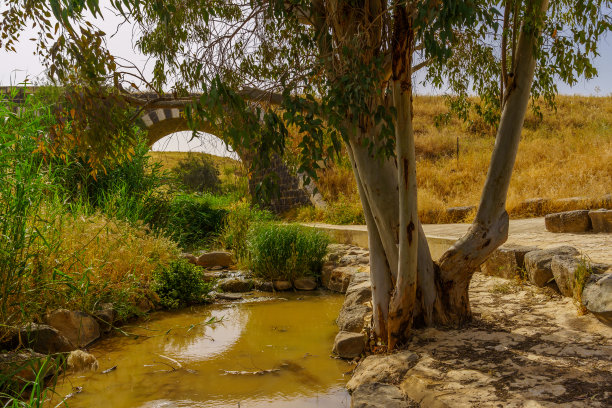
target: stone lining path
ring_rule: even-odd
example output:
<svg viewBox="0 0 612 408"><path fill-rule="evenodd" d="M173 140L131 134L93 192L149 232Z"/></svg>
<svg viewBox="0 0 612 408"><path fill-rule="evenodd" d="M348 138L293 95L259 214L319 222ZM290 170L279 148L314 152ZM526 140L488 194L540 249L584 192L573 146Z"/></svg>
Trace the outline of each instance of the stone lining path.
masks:
<svg viewBox="0 0 612 408"><path fill-rule="evenodd" d="M553 233L546 230L545 225L544 217L538 218L514 220L510 221L508 242L507 240L506 244L510 244L536 246L542 249L545 249L562 245L569 245L577 248L594 262L598 262L612 264L612 234L600 233ZM458 239L468 230L470 224L428 224L423 226L427 236L442 236Z"/></svg>
<svg viewBox="0 0 612 408"><path fill-rule="evenodd" d="M612 264L612 234L600 233L586 233L582 234L572 233L554 233L546 231L544 217L539 218L511 220L509 228L509 237L506 244L512 244L534 246L545 249L562 245L574 246L591 259L591 261ZM455 240L463 236L471 224L462 223L460 224L424 224L423 228L428 238L432 237ZM312 227L336 231L344 231L348 234L352 233L355 238L358 233L365 236L355 239L368 241L365 235L367 229L365 225L334 225L313 223L308 225ZM360 242L345 242L350 244L365 246Z"/></svg>

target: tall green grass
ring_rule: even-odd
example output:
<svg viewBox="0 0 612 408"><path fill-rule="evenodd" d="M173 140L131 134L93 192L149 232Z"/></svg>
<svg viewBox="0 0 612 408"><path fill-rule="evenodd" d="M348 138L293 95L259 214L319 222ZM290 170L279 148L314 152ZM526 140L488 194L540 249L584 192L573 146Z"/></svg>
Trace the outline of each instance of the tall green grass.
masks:
<svg viewBox="0 0 612 408"><path fill-rule="evenodd" d="M287 280L292 281L299 277L308 276L318 277L321 271L323 259L327 252L327 247L330 241L328 235L320 231L296 224L280 224L264 223L256 226L249 232L248 243L248 250L250 254L250 265L253 272L256 276L269 280Z"/></svg>
<svg viewBox="0 0 612 408"><path fill-rule="evenodd" d="M215 245L221 232L227 211L218 205L219 199L209 194L200 195L194 194L177 194L170 198L158 197L157 201L152 201L151 218L145 220L154 228L163 231L174 240L185 250L203 249Z"/></svg>
<svg viewBox="0 0 612 408"><path fill-rule="evenodd" d="M33 224L32 220L40 220L43 216L39 210L45 200L50 197L55 198L57 191L43 170L44 164L41 155L34 153L39 143L45 143L40 132L51 124L50 107L37 103L16 113L13 105L0 98L0 317L0 321L5 325L22 319L14 303L19 301L23 292L28 290L26 283L32 263L36 262L37 253L34 249L34 241L42 237L42 232ZM55 217L53 211L47 211L44 217ZM6 336L6 330L0 330L0 341ZM44 245L52 244L43 240Z"/></svg>
<svg viewBox="0 0 612 408"><path fill-rule="evenodd" d="M222 246L232 251L235 259L240 267L248 268L250 263L250 253L247 241L249 231L254 228L259 224L272 221L276 218L268 210L262 210L243 199L228 206L227 205L228 213L224 221L220 239Z"/></svg>
<svg viewBox="0 0 612 408"><path fill-rule="evenodd" d="M46 132L54 122L52 102L32 95L19 109L10 103L10 96L0 96L0 343L11 335L11 328L39 318L48 308L69 307L92 312L99 302L114 301L121 303L137 302L138 298L145 295L147 283L156 267L167 264L178 252L175 244L144 226L142 221L158 210L148 201L162 179L155 165L149 166L144 144L136 149L133 160L126 160L95 177L76 156L66 155L61 159L48 154L51 145Z"/></svg>

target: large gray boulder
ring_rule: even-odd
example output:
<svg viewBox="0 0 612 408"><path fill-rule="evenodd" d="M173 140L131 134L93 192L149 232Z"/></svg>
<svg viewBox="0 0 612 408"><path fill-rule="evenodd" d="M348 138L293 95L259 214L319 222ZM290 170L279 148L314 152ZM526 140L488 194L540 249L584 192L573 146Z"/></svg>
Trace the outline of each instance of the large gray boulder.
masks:
<svg viewBox="0 0 612 408"><path fill-rule="evenodd" d="M496 249L481 266L481 272L486 275L501 277L507 279L512 279L518 276L520 270L524 268L524 257L528 252L540 250L539 248L530 246L509 245L505 245Z"/></svg>
<svg viewBox="0 0 612 408"><path fill-rule="evenodd" d="M29 348L38 353L49 354L59 353L72 351L76 348L70 341L55 328L48 325L32 323L20 328L14 333L12 341L13 347L23 346Z"/></svg>
<svg viewBox="0 0 612 408"><path fill-rule="evenodd" d="M601 209L589 211L589 216L592 224L593 232L598 233L612 233L612 210Z"/></svg>
<svg viewBox="0 0 612 408"><path fill-rule="evenodd" d="M372 309L371 306L371 286L369 274L365 273L359 273L354 275L350 283L346 292L345 300L339 314L337 320L337 324L340 330L359 333L363 330L366 323L367 318L371 316Z"/></svg>
<svg viewBox="0 0 612 408"><path fill-rule="evenodd" d="M601 321L609 326L612 326L612 273L608 273L604 274L596 274L592 275L582 291L582 302L588 311Z"/></svg>
<svg viewBox="0 0 612 408"><path fill-rule="evenodd" d="M224 292L233 293L237 293L248 292L252 290L254 286L254 281L240 277L234 278L227 278L219 280L217 283L218 288Z"/></svg>
<svg viewBox="0 0 612 408"><path fill-rule="evenodd" d="M605 264L591 263L573 257L559 256L553 256L551 263L551 269L556 283L562 295L569 297L573 297L574 293L576 273L582 268L586 274L587 270L589 270L593 273L602 273L607 270L609 266Z"/></svg>
<svg viewBox="0 0 612 408"><path fill-rule="evenodd" d="M589 210L576 210L574 211L569 211L550 214L545 216L545 226L548 231L556 233L582 233L590 231L592 229L591 220L589 216Z"/></svg>
<svg viewBox="0 0 612 408"><path fill-rule="evenodd" d="M350 359L360 356L365 349L366 339L364 334L344 331L340 331L337 335L334 341L333 352L341 358Z"/></svg>
<svg viewBox="0 0 612 408"><path fill-rule="evenodd" d="M553 279L553 275L551 265L552 258L555 256L567 257L578 256L579 252L576 248L569 246L563 246L554 248L528 252L524 257L525 268L530 281L538 287L543 287L549 283Z"/></svg>
<svg viewBox="0 0 612 408"><path fill-rule="evenodd" d="M78 348L86 347L100 337L100 327L95 318L83 312L77 311L72 311L64 309L58 309L47 314L44 319L47 324L55 328L75 346Z"/></svg>
<svg viewBox="0 0 612 408"><path fill-rule="evenodd" d="M201 254L197 259L196 264L201 267L208 268L216 266L220 266L226 268L233 264L232 254L228 252L218 251L213 252L209 252Z"/></svg>
<svg viewBox="0 0 612 408"><path fill-rule="evenodd" d="M399 388L393 385L380 383L367 383L361 385L354 390L352 394L351 404L351 408L408 408L416 405L412 402L407 400Z"/></svg>
<svg viewBox="0 0 612 408"><path fill-rule="evenodd" d="M349 285L353 275L359 272L357 266L336 266L335 264L327 263L323 267L321 279L324 287L335 292L345 293Z"/></svg>

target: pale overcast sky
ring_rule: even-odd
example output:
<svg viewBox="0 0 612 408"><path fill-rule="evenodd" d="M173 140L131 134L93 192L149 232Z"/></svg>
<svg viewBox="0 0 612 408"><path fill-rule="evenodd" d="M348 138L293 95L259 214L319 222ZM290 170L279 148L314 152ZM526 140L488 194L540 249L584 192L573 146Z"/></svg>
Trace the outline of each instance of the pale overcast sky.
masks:
<svg viewBox="0 0 612 408"><path fill-rule="evenodd" d="M22 83L27 77L31 82L45 77L44 69L40 61L33 53L35 49L34 42L27 40L37 35L36 30L29 30L21 34L21 41L16 46L17 52L12 54L0 49L0 85L8 85ZM608 35L601 43L599 47L600 57L594 61L599 73L598 77L589 81L581 80L575 87L570 87L564 84L559 84L559 93L564 94L597 95L603 96L612 94L612 35ZM116 28L121 19L114 16L107 10L103 12L105 20L98 20L97 24L108 34L108 47L114 55L125 58L141 67L146 67L146 58L135 51L132 46L132 28L129 24L125 24L116 32ZM205 151L219 155L232 155L218 138L208 137L198 140L188 141L191 137L191 132L183 132L173 137L164 139L152 146L154 150L179 151ZM428 89L422 87L416 90L418 94L428 94ZM102 5L108 4L108 0L101 0Z"/></svg>

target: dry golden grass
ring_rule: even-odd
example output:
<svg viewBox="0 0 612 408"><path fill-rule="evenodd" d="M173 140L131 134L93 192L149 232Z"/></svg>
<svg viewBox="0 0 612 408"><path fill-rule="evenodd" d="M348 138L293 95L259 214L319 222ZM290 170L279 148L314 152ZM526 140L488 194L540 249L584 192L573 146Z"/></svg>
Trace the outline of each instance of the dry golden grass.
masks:
<svg viewBox="0 0 612 408"><path fill-rule="evenodd" d="M22 306L21 310L34 317L42 315L46 311L60 307L88 311L95 309L98 302L122 302L124 306L135 305L145 297L152 295L148 287L154 271L158 267L168 265L170 261L177 258L179 253L176 243L168 239L148 231L146 226L135 226L123 221L114 220L100 214L90 216L63 214L53 220L40 221L39 229L46 228L43 238L37 240L32 251L36 256L32 263L32 273L28 276L27 289L22 295L27 298L15 299L14 304ZM32 298L37 300L30 302Z"/></svg>
<svg viewBox="0 0 612 408"><path fill-rule="evenodd" d="M539 121L530 111L527 115L517 158L508 195L508 209L512 217L517 218L534 215L533 210L520 205L523 201L534 198L559 199L573 197L597 198L612 192L612 97L559 96L557 112L543 109L543 120ZM417 172L419 191L419 212L423 222L445 222L444 209L448 207L478 205L494 142L494 131L476 122L470 126L455 120L439 129L434 126L434 116L447 110L441 97L422 96L415 98L415 113L414 124L416 136ZM340 185L344 195L357 198L356 188L352 174L344 169L331 168L319 181L319 188L329 200ZM547 212L570 209L581 204L557 202L546 203L542 211ZM459 138L459 159L456 153Z"/></svg>

